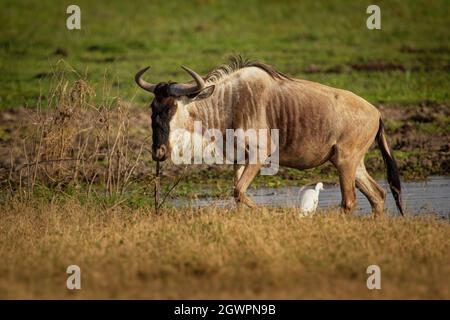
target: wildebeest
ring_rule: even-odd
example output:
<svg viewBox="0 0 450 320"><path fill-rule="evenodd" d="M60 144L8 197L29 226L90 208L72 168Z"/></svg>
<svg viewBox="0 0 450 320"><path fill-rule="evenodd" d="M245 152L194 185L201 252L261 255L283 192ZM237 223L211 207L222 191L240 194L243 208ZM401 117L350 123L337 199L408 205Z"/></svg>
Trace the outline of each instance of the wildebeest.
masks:
<svg viewBox="0 0 450 320"><path fill-rule="evenodd" d="M294 79L261 62L252 62L238 56L230 59L229 63L216 68L203 78L187 67L183 67L194 80L186 83L162 82L153 85L142 79L142 75L147 71L148 67L137 72L134 79L139 86L155 95L151 104L153 137L152 154L154 160L163 161L170 156L171 149L176 140L172 133L178 128L193 130L193 121L202 121L205 127L216 128L222 131L228 128L246 130L250 128L259 129L279 129L279 165L300 169L305 169L319 166L330 160L338 170L342 199L341 205L345 212L351 212L356 204L355 186L368 198L375 216L383 215L386 193L367 172L364 163L364 156L376 138L387 168L387 178L398 209L403 216L400 179L395 160L388 145L380 112L367 101L349 91L334 88L306 80ZM243 203L251 207L255 205L245 192L263 164L248 164L235 166L234 196L237 203Z"/></svg>

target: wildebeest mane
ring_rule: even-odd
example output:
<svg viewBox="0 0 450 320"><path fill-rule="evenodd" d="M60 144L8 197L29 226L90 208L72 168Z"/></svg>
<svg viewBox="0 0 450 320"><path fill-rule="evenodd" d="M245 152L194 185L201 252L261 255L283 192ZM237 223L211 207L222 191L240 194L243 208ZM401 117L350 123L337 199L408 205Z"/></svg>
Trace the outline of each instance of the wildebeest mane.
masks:
<svg viewBox="0 0 450 320"><path fill-rule="evenodd" d="M257 61L252 61L246 58L241 55L234 55L229 57L228 62L217 67L206 75L205 81L210 82L216 82L220 80L226 76L238 70L248 67L256 67L261 69L275 79L286 79L291 80L290 77L276 70L273 66Z"/></svg>

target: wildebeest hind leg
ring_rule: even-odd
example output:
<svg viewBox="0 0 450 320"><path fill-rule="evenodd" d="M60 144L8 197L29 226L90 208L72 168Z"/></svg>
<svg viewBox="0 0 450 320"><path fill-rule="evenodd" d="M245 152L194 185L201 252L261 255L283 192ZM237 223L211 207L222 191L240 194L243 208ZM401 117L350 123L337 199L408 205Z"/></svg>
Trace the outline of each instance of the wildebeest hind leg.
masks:
<svg viewBox="0 0 450 320"><path fill-rule="evenodd" d="M356 171L356 185L359 190L366 196L370 203L372 208L372 211L375 217L383 215L385 198L386 194L385 192L368 173L366 169L363 161L362 160Z"/></svg>
<svg viewBox="0 0 450 320"><path fill-rule="evenodd" d="M252 208L256 207L256 203L245 194L247 189L258 172L262 166L261 164L247 164L239 180L235 183L234 190L234 197L237 205L241 204L245 204Z"/></svg>
<svg viewBox="0 0 450 320"><path fill-rule="evenodd" d="M356 167L352 161L341 162L336 166L338 171L340 184L341 192L342 197L341 206L345 213L352 213L357 203L356 201L355 182L355 175Z"/></svg>

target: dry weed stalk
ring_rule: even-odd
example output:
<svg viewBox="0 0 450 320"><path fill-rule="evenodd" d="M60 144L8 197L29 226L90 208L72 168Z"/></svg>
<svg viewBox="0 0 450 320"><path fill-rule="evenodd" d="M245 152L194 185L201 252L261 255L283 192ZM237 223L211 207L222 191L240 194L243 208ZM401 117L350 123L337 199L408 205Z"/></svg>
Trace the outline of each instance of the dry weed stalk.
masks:
<svg viewBox="0 0 450 320"><path fill-rule="evenodd" d="M97 192L98 186L104 185L105 193L109 196L122 196L133 181L135 170L141 160L145 145L149 139L141 140L139 145L130 141L129 105L117 98L113 99L109 96L104 97L99 105L93 104L94 91L82 78L72 83L68 79L63 71L55 74L53 79L55 83L47 98L47 104L45 108L40 106L31 112L31 128L27 128L28 133L22 138L22 147L20 151L11 147L11 165L8 178L8 183L11 193L18 190L22 197L28 198L34 193L37 185L59 189L69 185L78 188L87 187L86 193ZM22 163L16 163L16 158L23 158Z"/></svg>
<svg viewBox="0 0 450 320"><path fill-rule="evenodd" d="M166 193L164 194L162 198L161 197L160 192L161 194L160 188L161 190L161 183L160 179L161 179L162 168L159 161L156 161L155 173L154 180L154 204L155 214L159 214L159 210L164 204L171 193L181 181L183 179L186 172L186 166L184 169L182 173L176 177L175 181L173 183L168 189Z"/></svg>
<svg viewBox="0 0 450 320"><path fill-rule="evenodd" d="M145 146L150 146L150 136L142 136L142 132L130 120L133 116L130 111L130 104L124 102L119 98L112 95L105 76L101 97L95 97L95 90L77 74L79 80L70 82L64 72L55 72L52 79L53 84L44 105L40 104L34 109L27 110L27 115L21 117L21 133L10 146L10 167L1 171L4 176L0 177L12 195L19 193L21 200L27 200L36 194L37 187L49 188L53 197L55 191L67 194L68 187L83 190L87 195L103 193L107 197L115 201L114 206L123 202L125 194L133 182L143 178L148 183L154 183L154 204L156 214L184 176L184 172L168 185L165 194L160 193L161 176L162 169L159 162L156 163L156 174L152 174L148 165L151 156Z"/></svg>

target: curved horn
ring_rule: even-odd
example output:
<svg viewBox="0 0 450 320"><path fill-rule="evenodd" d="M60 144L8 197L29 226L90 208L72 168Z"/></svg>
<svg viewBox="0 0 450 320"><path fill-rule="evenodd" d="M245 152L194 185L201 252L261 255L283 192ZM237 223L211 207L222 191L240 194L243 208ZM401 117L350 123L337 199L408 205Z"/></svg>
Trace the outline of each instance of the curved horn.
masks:
<svg viewBox="0 0 450 320"><path fill-rule="evenodd" d="M170 86L171 93L175 95L176 96L180 96L192 94L198 92L204 88L205 86L205 82L203 78L194 71L189 68L185 66L181 66L186 72L190 74L193 79L195 80L195 84L175 84Z"/></svg>
<svg viewBox="0 0 450 320"><path fill-rule="evenodd" d="M157 85L153 84L147 82L140 77L151 67L145 67L137 72L135 76L135 82L143 89L152 93L153 93L156 86Z"/></svg>
<svg viewBox="0 0 450 320"><path fill-rule="evenodd" d="M182 65L181 68L182 68L192 76L195 81L197 85L197 89L199 90L204 88L205 86L205 82L201 76L196 73L196 72L187 67Z"/></svg>

